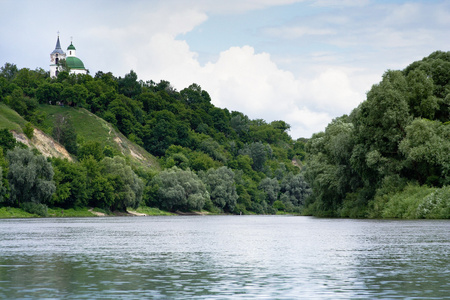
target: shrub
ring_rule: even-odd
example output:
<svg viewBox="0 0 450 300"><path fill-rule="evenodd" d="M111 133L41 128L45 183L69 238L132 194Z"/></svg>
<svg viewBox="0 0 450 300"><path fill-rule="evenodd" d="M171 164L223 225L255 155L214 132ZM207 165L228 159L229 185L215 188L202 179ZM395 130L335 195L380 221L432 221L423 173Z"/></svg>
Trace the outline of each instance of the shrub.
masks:
<svg viewBox="0 0 450 300"><path fill-rule="evenodd" d="M436 189L432 193L425 197L423 199L419 205L416 210L416 218L439 219L450 219L450 186L447 186L440 189Z"/></svg>
<svg viewBox="0 0 450 300"><path fill-rule="evenodd" d="M382 208L381 216L384 218L398 218L411 219L416 218L418 206L422 203L423 199L435 190L426 186L408 185L404 190L400 192L387 195L383 199L387 201ZM377 201L378 199L374 200Z"/></svg>
<svg viewBox="0 0 450 300"><path fill-rule="evenodd" d="M25 135L30 139L32 139L34 135L34 129L31 123L29 122L28 121L25 125L25 128L23 130Z"/></svg>
<svg viewBox="0 0 450 300"><path fill-rule="evenodd" d="M279 211L285 211L286 208L284 203L282 201L278 200L276 200L273 204L272 206L273 208L278 210Z"/></svg>
<svg viewBox="0 0 450 300"><path fill-rule="evenodd" d="M340 208L339 213L340 217L359 218L365 218L367 215L367 206L366 202L358 198L358 194L356 193L348 193L343 201L342 207Z"/></svg>
<svg viewBox="0 0 450 300"><path fill-rule="evenodd" d="M39 203L31 202L24 202L23 204L22 202L21 208L25 211L31 214L34 214L43 217L47 217L48 215L48 209L47 205Z"/></svg>

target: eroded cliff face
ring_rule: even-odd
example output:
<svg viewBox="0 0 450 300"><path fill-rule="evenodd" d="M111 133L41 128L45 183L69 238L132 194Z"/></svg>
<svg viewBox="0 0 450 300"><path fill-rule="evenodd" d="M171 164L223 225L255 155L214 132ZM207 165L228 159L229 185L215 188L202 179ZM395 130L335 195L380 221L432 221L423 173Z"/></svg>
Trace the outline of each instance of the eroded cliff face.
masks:
<svg viewBox="0 0 450 300"><path fill-rule="evenodd" d="M11 131L15 139L31 148L35 148L45 157L55 157L69 160L70 161L74 161L74 160L64 146L63 146L41 130L35 128L33 138L30 140L23 132ZM153 168L159 168L159 166L155 160L143 148L136 145L127 140L123 135L110 128L109 133L110 138L117 144L120 151L124 156L130 156L132 161L133 161L137 164Z"/></svg>
<svg viewBox="0 0 450 300"><path fill-rule="evenodd" d="M11 131L16 140L26 145L31 148L36 148L43 156L48 157L56 157L64 159L65 158L70 161L74 161L66 149L60 144L54 140L54 139L38 129L34 129L34 134L31 140L23 133L19 133L15 131Z"/></svg>

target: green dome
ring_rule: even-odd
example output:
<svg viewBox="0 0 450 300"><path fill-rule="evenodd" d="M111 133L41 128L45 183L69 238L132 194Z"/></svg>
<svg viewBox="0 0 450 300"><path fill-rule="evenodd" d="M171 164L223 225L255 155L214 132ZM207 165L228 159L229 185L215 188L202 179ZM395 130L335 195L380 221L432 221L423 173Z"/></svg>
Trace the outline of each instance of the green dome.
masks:
<svg viewBox="0 0 450 300"><path fill-rule="evenodd" d="M67 49L68 50L76 50L72 43L71 43Z"/></svg>
<svg viewBox="0 0 450 300"><path fill-rule="evenodd" d="M70 56L66 58L66 63L68 68L69 67L71 69L82 69L84 70L85 68L83 63L79 58L75 57L70 57Z"/></svg>

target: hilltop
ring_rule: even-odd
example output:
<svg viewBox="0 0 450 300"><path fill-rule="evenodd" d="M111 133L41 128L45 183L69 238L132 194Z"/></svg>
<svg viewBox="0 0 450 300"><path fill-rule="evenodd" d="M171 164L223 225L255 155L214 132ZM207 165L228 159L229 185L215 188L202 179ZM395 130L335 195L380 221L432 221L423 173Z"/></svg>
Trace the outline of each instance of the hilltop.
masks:
<svg viewBox="0 0 450 300"><path fill-rule="evenodd" d="M83 108L48 105L40 105L38 109L46 114L46 118L42 126L48 134L51 134L53 128L56 120L56 116L61 115L65 117L70 118L74 125L79 140L85 142L99 142L102 147L108 146L112 148L115 152L128 158L136 165L142 166L159 170L160 166L156 158L140 146L132 142L121 133L108 122Z"/></svg>
<svg viewBox="0 0 450 300"><path fill-rule="evenodd" d="M99 142L102 147L108 146L116 152L126 157L136 166L142 166L159 170L160 166L156 158L139 146L130 141L110 124L97 116L82 108L73 108L60 106L40 105L38 110L46 115L45 119L40 128L33 128L33 133L31 138L27 137L24 131L27 121L15 111L3 104L0 104L0 127L8 129L12 132L15 139L29 147L37 149L39 153L46 157L55 157L74 161L74 156L69 153L66 148L54 139L51 135L52 130L54 127L56 115L61 115L72 120L76 126L76 132L80 140L88 142Z"/></svg>

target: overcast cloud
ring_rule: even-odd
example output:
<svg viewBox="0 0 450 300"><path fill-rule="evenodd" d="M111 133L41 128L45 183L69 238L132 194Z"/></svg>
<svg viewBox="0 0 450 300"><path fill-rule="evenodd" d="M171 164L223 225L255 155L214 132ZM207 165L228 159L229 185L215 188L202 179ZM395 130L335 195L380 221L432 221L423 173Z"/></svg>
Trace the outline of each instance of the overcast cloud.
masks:
<svg viewBox="0 0 450 300"><path fill-rule="evenodd" d="M54 49L58 30L63 48L69 46L72 35L78 56L94 76L97 71L111 72L122 77L132 69L143 80L168 80L178 91L196 82L211 95L213 103L220 107L243 112L253 119L261 118L267 121L284 120L290 124L292 137L310 137L314 132L322 131L333 118L348 113L365 99L365 95L372 85L379 82L386 69L402 69L414 61L419 60L437 50L448 51L450 47L450 1L345 1L243 0L221 1L201 0L137 1L19 1L0 0L2 15L0 22L0 64L11 62L21 67L49 69L49 53Z"/></svg>

